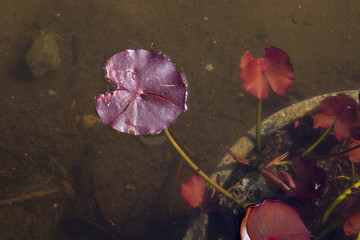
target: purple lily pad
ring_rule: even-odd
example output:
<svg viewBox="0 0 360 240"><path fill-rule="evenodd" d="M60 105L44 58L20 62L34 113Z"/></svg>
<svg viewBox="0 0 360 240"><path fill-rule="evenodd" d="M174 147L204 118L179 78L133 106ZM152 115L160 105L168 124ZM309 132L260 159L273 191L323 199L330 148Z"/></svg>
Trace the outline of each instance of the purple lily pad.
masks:
<svg viewBox="0 0 360 240"><path fill-rule="evenodd" d="M186 108L186 85L181 75L172 62L161 54L136 48L135 50L126 50L118 53L111 57L105 65L106 75L106 80L114 85L117 89L109 93L96 95L95 102L96 110L104 123L119 131L136 135L157 134L174 122L177 118Z"/></svg>

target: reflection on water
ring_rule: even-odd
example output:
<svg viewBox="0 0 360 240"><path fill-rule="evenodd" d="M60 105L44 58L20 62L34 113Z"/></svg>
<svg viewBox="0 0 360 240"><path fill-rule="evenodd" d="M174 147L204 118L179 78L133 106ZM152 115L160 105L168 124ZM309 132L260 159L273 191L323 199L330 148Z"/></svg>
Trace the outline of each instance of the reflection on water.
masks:
<svg viewBox="0 0 360 240"><path fill-rule="evenodd" d="M152 145L145 144L137 137L118 133L99 123L93 103L94 95L113 88L102 79L104 61L117 52L130 48L154 49L167 55L186 74L189 87L188 110L169 128L173 135L205 172L210 172L225 152L225 146L231 146L239 136L254 124L255 99L243 90L238 69L238 61L244 51L250 50L259 58L268 44L283 48L290 55L295 71L294 84L283 99L272 94L264 104L264 116L292 103L322 93L358 88L359 68L357 61L359 54L359 2L318 2L309 4L296 1L151 1L22 1L1 1L0 75L1 89L0 193L2 198L0 235L2 239L105 239L172 239L181 239L191 217L200 213L188 208L181 198L179 187L192 173L168 142ZM61 67L35 79L26 66L25 56L32 44L33 38L41 32L54 32L60 52Z"/></svg>

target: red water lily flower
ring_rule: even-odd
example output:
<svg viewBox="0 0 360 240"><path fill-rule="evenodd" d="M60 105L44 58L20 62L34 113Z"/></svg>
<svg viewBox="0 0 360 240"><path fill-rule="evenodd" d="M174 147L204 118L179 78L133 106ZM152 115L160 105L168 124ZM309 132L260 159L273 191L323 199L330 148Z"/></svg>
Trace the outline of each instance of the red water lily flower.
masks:
<svg viewBox="0 0 360 240"><path fill-rule="evenodd" d="M268 97L269 89L269 84L275 93L281 96L283 96L287 90L292 84L293 76L293 68L287 53L279 48L271 46L265 47L264 56L255 60L253 55L250 51L246 51L241 58L239 63L240 71L240 77L244 80L243 84L246 91L250 92L259 99L265 99Z"/></svg>
<svg viewBox="0 0 360 240"><path fill-rule="evenodd" d="M242 240L306 240L310 239L310 233L305 226L296 210L282 201L264 200L264 202L254 207L249 207L247 211L246 216L243 220L241 225L240 232Z"/></svg>
<svg viewBox="0 0 360 240"><path fill-rule="evenodd" d="M312 116L313 118L313 128L315 129L320 127L325 129L328 128L332 125L334 125L334 130L335 138L340 141L350 137L353 130L360 126L360 111L358 110L356 101L349 96L343 93L339 93L338 95L334 96L330 96L321 101L320 106L320 112L317 114Z"/></svg>
<svg viewBox="0 0 360 240"><path fill-rule="evenodd" d="M360 211L358 211L354 213L349 213L344 216L344 221L343 228L346 235L352 235L359 234L360 230Z"/></svg>
<svg viewBox="0 0 360 240"><path fill-rule="evenodd" d="M218 200L218 193L217 191L215 192L213 197L211 197L211 190L208 186L206 182L201 176L197 175L192 175L183 185L182 183L181 192L183 198L186 202L189 205L194 208L199 207L200 207L202 213L206 213L212 210L216 204Z"/></svg>

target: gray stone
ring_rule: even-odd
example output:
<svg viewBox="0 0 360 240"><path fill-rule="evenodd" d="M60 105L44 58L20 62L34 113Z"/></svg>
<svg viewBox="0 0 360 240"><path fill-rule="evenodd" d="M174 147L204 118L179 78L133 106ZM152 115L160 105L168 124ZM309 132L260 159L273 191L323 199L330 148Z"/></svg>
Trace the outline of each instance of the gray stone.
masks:
<svg viewBox="0 0 360 240"><path fill-rule="evenodd" d="M42 33L34 37L33 43L29 51L26 56L26 62L33 75L37 78L42 76L49 71L53 71L59 68L61 64L61 60L58 46L56 40L55 34L51 32L47 33Z"/></svg>

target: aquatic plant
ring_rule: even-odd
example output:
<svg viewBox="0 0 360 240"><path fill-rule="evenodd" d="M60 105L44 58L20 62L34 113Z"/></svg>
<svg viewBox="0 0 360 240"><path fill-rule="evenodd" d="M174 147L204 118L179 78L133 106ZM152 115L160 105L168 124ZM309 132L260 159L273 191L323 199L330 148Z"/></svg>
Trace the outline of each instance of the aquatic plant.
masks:
<svg viewBox="0 0 360 240"><path fill-rule="evenodd" d="M344 215L344 220L343 227L344 231L347 236L356 235L358 235L360 232L360 210L359 210L355 212L351 212ZM359 238L360 237L356 238L359 239Z"/></svg>
<svg viewBox="0 0 360 240"><path fill-rule="evenodd" d="M206 181L202 177L198 175L192 175L186 182L182 184L181 189L181 194L183 198L189 206L195 208L199 207L202 213L207 213L213 209L217 203L219 199L217 190L212 196L212 191L208 186ZM217 183L219 184L219 177L218 175Z"/></svg>
<svg viewBox="0 0 360 240"><path fill-rule="evenodd" d="M267 99L269 92L269 85L277 95L283 96L292 84L293 80L293 68L289 58L288 54L279 48L272 46L267 46L264 51L264 56L255 60L253 55L250 51L246 51L242 56L239 63L240 75L243 80L243 85L245 90L253 94L258 99L257 110L256 133L256 145L258 152L261 152L261 136L260 132L261 120L261 100Z"/></svg>
<svg viewBox="0 0 360 240"><path fill-rule="evenodd" d="M163 55L154 52L141 49L130 49L118 53L111 57L105 65L106 75L106 80L115 86L116 90L103 94L98 94L95 98L95 106L97 111L103 122L118 131L136 135L157 134L164 130L165 134L174 147L181 155L184 159L202 178L216 189L238 204L244 206L242 202L229 193L211 179L202 171L197 166L184 152L174 140L167 129L186 108L186 84L182 76L173 63Z"/></svg>
<svg viewBox="0 0 360 240"><path fill-rule="evenodd" d="M261 100L268 98L269 86L279 95L284 95L293 82L293 68L288 55L282 50L276 47L270 46L265 49L264 57L255 60L253 55L248 51L243 54L240 61L240 74L244 81L244 88L256 96L258 100L258 110L256 127L257 159L245 159L238 156L227 148L228 152L240 163L250 167L255 167L271 185L285 192L284 199L295 198L304 201L322 197L326 184L327 173L316 164L317 160L324 157L313 154L314 149L330 134L334 134L336 140L344 142L345 150L325 156L327 158L336 157L348 153L348 158L352 166L352 176L337 176L351 181L351 187L345 190L328 207L321 218L317 236L322 238L342 221L334 221L332 225L326 226L328 219L338 205L343 201L349 198L360 185L359 177L355 175L354 163L360 162L360 113L356 101L343 93L328 97L321 101L319 109L314 111L309 118L313 121L310 126L313 130L326 129L316 141L300 154L298 149L292 151L290 148L271 161L264 162L265 152L261 151L262 142L260 136L261 110ZM136 135L157 134L163 131L173 146L198 175L192 176L181 186L181 194L188 205L194 208L199 207L202 213L208 213L217 203L221 193L245 209L253 203L244 203L235 197L219 185L219 178L216 182L211 179L189 158L175 141L167 129L186 108L186 84L182 76L173 63L161 54L140 49L124 51L116 54L109 59L105 65L106 79L116 87L114 91L96 96L95 103L96 109L103 122L118 131ZM310 234L295 209L280 201L266 200L262 203L248 208L247 213L241 224L241 236L245 239L251 240L262 239L310 239ZM344 216L344 231L353 234L352 226L356 225L354 229L358 229L358 215L347 211ZM299 130L298 125L305 124L296 120L293 128ZM275 169L279 165L287 165L287 170ZM290 160L285 161L288 155L292 156ZM217 191L211 191L210 184ZM352 141L347 146L345 141Z"/></svg>
<svg viewBox="0 0 360 240"><path fill-rule="evenodd" d="M177 118L186 108L186 85L184 80L180 73L176 68L173 63L160 54L153 52L140 49L135 50L127 50L116 54L109 59L105 65L106 75L106 80L115 86L115 90L108 93L97 95L95 99L96 110L104 123L121 132L137 135L156 134L160 132L174 122Z"/></svg>
<svg viewBox="0 0 360 240"><path fill-rule="evenodd" d="M287 204L281 201L268 200L264 200L263 203L248 208L244 219L241 224L240 233L242 240L305 240L310 239L310 233L305 226L296 210Z"/></svg>
<svg viewBox="0 0 360 240"><path fill-rule="evenodd" d="M356 101L344 93L340 93L335 96L330 96L321 101L320 106L320 112L312 116L313 118L313 129L321 128L326 129L334 125L334 132L335 138L339 141L349 138L355 129L360 126L360 111L358 110Z"/></svg>

